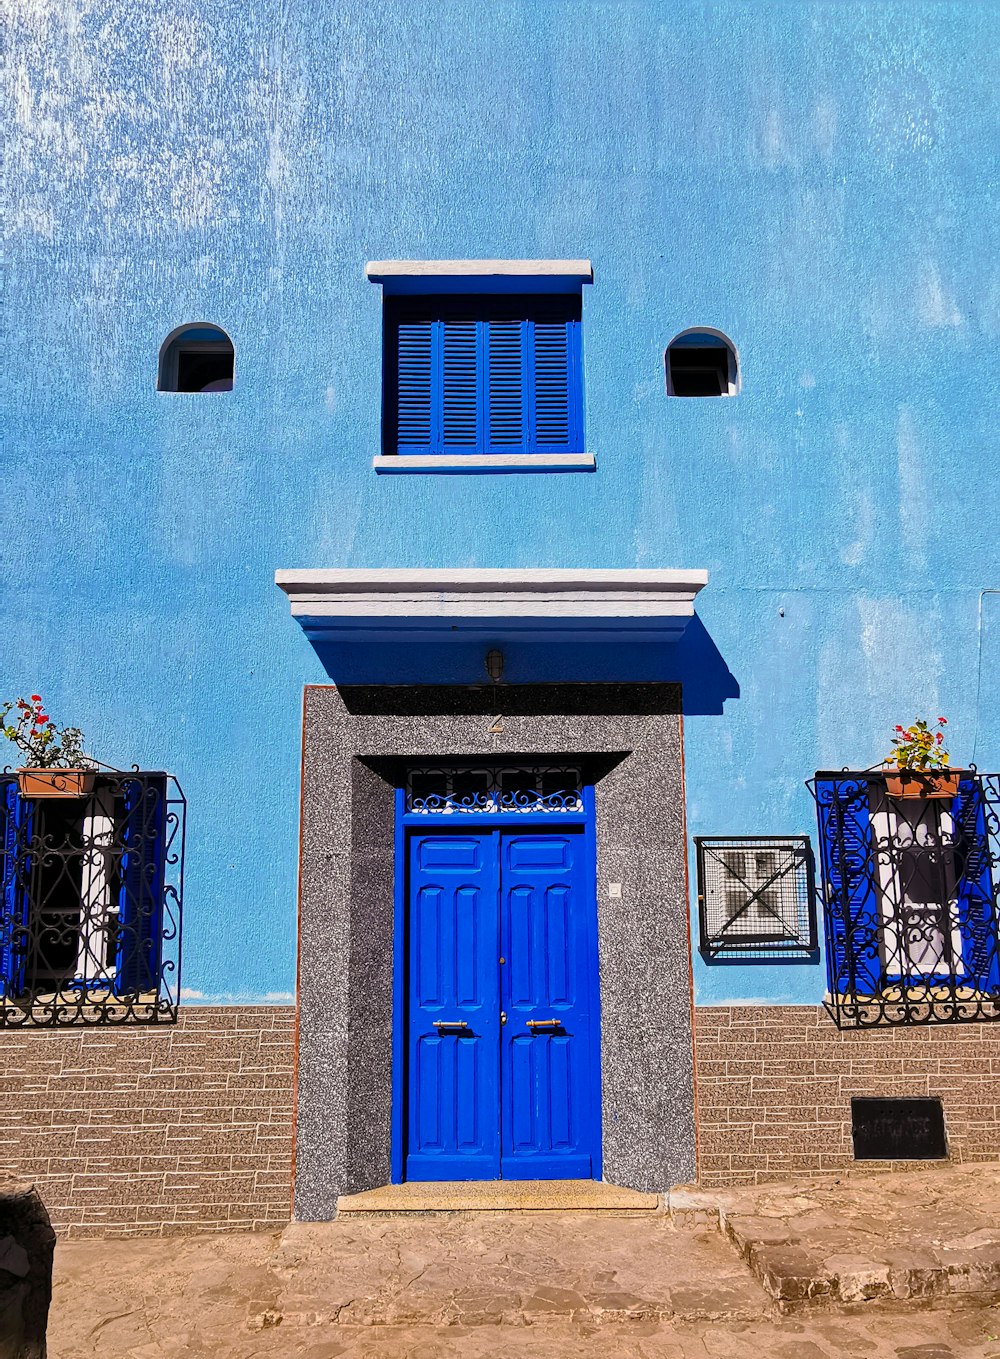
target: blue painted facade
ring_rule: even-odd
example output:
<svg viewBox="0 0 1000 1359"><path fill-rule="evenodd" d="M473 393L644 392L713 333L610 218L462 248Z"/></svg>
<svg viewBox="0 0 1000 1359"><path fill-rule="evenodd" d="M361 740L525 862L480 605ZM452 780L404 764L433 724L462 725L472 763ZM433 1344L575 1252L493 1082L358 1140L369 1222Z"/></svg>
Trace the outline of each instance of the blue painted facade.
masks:
<svg viewBox="0 0 1000 1359"><path fill-rule="evenodd" d="M2 500L3 694L41 692L56 719L81 725L100 759L175 772L189 799L183 995L192 1002L286 1001L294 994L300 689L311 681L481 681L480 643L315 653L272 582L277 566L706 567L711 577L683 643L664 648L509 645L505 680L683 679L689 834L815 833L805 779L815 768L868 764L883 754L894 722L947 713L956 761L1000 762L997 422L1000 279L996 247L1000 59L989 5L511 2L262 5L193 0L153 8L127 0L22 7L12 22L18 61L5 214L11 225ZM364 281L365 260L392 258L591 258L596 279L584 292L585 428L596 474L379 477L382 289ZM156 392L158 348L176 326L198 320L224 327L236 346L234 391L191 396ZM662 352L675 333L696 326L718 327L739 349L742 389L738 398L697 401L666 397ZM695 959L697 1000L819 1001L823 964L706 966Z"/></svg>

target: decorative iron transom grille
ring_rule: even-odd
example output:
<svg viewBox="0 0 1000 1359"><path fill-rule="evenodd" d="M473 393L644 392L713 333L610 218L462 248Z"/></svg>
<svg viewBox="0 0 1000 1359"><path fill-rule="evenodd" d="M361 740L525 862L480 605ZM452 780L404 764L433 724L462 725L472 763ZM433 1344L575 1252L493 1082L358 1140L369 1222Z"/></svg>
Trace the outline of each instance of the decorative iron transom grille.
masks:
<svg viewBox="0 0 1000 1359"><path fill-rule="evenodd" d="M808 837L696 837L699 904L700 946L704 956L741 955L749 958L775 955L807 957L817 951L817 935L811 852Z"/></svg>
<svg viewBox="0 0 1000 1359"><path fill-rule="evenodd" d="M956 796L889 796L885 776L879 772L819 772L811 785L817 804L828 967L828 1008L840 1027L1000 1020L1000 951L998 947L997 868L1000 846L1000 776L962 772Z"/></svg>
<svg viewBox="0 0 1000 1359"><path fill-rule="evenodd" d="M82 797L21 797L16 776L0 774L0 836L2 887L0 902L0 1024L7 1026L161 1022L176 1019L179 988L180 926L186 802L174 778L160 772L99 773L90 792Z"/></svg>
<svg viewBox="0 0 1000 1359"><path fill-rule="evenodd" d="M526 764L515 766L422 766L408 770L405 792L407 812L434 815L501 813L557 814L583 811L582 772L578 766L539 766Z"/></svg>

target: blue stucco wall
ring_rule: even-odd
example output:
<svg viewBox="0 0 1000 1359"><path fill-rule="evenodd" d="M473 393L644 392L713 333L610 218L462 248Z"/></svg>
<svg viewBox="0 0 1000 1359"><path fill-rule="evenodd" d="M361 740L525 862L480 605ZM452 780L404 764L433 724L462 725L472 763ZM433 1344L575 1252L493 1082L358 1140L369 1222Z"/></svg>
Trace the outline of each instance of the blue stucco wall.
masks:
<svg viewBox="0 0 1000 1359"><path fill-rule="evenodd" d="M276 566L674 566L708 568L695 650L659 654L511 651L506 678L684 675L690 833L808 832L813 820L803 781L815 767L875 760L896 720L949 714L955 758L999 762L1000 599L996 549L998 345L1000 334L996 10L987 4L519 3L269 3L258 0L25 0L13 8L16 79L9 114L6 412L2 497L3 693L42 691L54 716L81 724L101 759L174 770L190 799L185 948L185 993L192 999L285 999L293 990L301 685L334 677L481 678L478 651L317 657L271 581ZM587 444L600 463L594 475L377 478L369 465L379 441L381 291L362 279L368 257L591 257L596 281L585 293ZM232 395L177 396L154 391L159 342L180 322L221 324L236 341L237 383ZM690 325L719 326L740 348L744 389L736 400L668 401L661 360L668 339ZM818 967L708 969L697 963L698 999L817 1000L824 989Z"/></svg>

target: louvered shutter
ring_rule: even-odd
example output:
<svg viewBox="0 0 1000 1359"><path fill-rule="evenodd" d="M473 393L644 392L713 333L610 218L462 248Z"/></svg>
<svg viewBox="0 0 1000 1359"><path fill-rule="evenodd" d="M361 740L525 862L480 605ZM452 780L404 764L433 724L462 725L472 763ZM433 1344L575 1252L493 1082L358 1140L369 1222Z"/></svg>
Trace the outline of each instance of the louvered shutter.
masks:
<svg viewBox="0 0 1000 1359"><path fill-rule="evenodd" d="M508 452L526 445L524 422L525 394L525 335L527 323L513 319L496 319L488 322L488 363L489 451Z"/></svg>
<svg viewBox="0 0 1000 1359"><path fill-rule="evenodd" d="M432 442L432 370L433 324L425 319L398 323L393 367L395 407L393 412L395 427L394 435L400 453L430 451Z"/></svg>
<svg viewBox="0 0 1000 1359"><path fill-rule="evenodd" d="M570 388L571 345L574 323L570 321L537 320L533 327L534 355L534 384L535 444L541 451L570 451L572 428L572 400Z"/></svg>
<svg viewBox="0 0 1000 1359"><path fill-rule="evenodd" d="M20 797L16 780L12 779L3 786L0 813L2 824L2 899L0 907L0 992L5 1000L21 996L25 988L30 916L31 845L34 807L31 802Z"/></svg>
<svg viewBox="0 0 1000 1359"><path fill-rule="evenodd" d="M117 988L119 995L158 991L161 965L163 900L165 869L166 805L166 775L144 774L129 779L124 786L124 822L122 830L123 853L118 917Z"/></svg>
<svg viewBox="0 0 1000 1359"><path fill-rule="evenodd" d="M479 352L482 326L474 319L453 317L440 323L442 359L441 410L442 452L473 453L481 446L480 425L480 398L481 366Z"/></svg>
<svg viewBox="0 0 1000 1359"><path fill-rule="evenodd" d="M876 995L882 986L881 931L875 876L876 860L873 844L867 780L842 777L826 778L818 774L816 780L819 841L824 903L828 929L827 981L832 995Z"/></svg>
<svg viewBox="0 0 1000 1359"><path fill-rule="evenodd" d="M1000 984L1000 957L997 950L997 925L993 894L992 865L987 805L982 784L978 778L963 776L959 786L959 793L952 806L958 878L955 909L962 939L962 959L977 988L992 994Z"/></svg>
<svg viewBox="0 0 1000 1359"><path fill-rule="evenodd" d="M492 295L389 299L387 310L384 429L386 452L399 454L544 453L583 452L579 297Z"/></svg>

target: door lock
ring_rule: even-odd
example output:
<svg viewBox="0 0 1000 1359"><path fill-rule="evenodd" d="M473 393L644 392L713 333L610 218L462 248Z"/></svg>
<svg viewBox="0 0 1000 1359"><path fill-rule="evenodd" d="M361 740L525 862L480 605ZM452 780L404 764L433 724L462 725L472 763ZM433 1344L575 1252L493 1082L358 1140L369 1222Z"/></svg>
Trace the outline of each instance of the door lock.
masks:
<svg viewBox="0 0 1000 1359"><path fill-rule="evenodd" d="M500 1021L501 1025L505 1025L507 1021L507 1016L505 1011L500 1011Z"/></svg>

